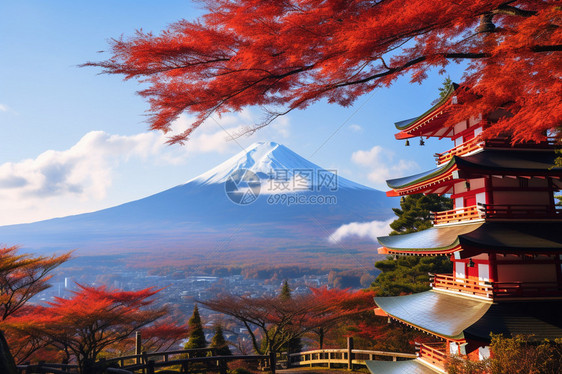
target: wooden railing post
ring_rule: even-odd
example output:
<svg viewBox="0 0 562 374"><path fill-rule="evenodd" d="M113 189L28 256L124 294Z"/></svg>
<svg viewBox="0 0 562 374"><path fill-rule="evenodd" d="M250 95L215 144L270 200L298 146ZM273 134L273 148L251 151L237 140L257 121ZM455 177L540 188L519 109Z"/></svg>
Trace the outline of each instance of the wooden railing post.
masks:
<svg viewBox="0 0 562 374"><path fill-rule="evenodd" d="M223 358L221 359L220 359L218 363L219 367L219 374L227 374L227 370L228 368L226 360Z"/></svg>
<svg viewBox="0 0 562 374"><path fill-rule="evenodd" d="M141 333L140 331L136 331L135 338L135 355L140 355L142 351L142 342ZM136 364L140 364L140 357L137 357L136 362Z"/></svg>
<svg viewBox="0 0 562 374"><path fill-rule="evenodd" d="M105 373L105 369L107 368L106 359L104 358L100 358L97 363L96 368L96 369L92 371L96 373L95 374L101 373Z"/></svg>
<svg viewBox="0 0 562 374"><path fill-rule="evenodd" d="M154 360L149 360L147 363L147 374L154 374Z"/></svg>
<svg viewBox="0 0 562 374"><path fill-rule="evenodd" d="M353 370L353 352L352 354L353 346L353 339L352 337L348 337L347 340L347 346L348 366L348 370Z"/></svg>

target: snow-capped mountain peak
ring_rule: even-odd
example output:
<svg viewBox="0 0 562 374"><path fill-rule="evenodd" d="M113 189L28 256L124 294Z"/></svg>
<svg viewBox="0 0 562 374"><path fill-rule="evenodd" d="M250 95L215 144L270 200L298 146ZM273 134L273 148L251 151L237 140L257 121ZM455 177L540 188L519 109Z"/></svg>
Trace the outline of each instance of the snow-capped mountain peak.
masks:
<svg viewBox="0 0 562 374"><path fill-rule="evenodd" d="M355 188L365 189L365 187L337 175L337 171L324 169L317 165L307 160L283 145L273 142L256 142L244 150L212 169L192 179L187 183L210 184L221 184L226 182L230 176L238 170L246 169L257 175L265 185L269 181L284 178L292 180L306 178L310 187L317 185L327 178L338 183L338 187Z"/></svg>

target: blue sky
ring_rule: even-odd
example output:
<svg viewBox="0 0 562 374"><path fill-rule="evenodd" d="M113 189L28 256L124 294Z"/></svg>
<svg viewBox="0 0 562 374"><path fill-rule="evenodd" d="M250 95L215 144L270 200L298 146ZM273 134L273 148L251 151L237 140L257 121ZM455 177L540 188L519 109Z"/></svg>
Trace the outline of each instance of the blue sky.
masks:
<svg viewBox="0 0 562 374"><path fill-rule="evenodd" d="M78 68L77 64L105 59L108 39L134 33L138 29L157 33L171 23L182 18L195 20L202 12L200 5L185 1L23 1L0 1L0 136L0 224L20 223L96 210L144 197L185 182L221 162L256 141L274 141L284 144L304 157L326 168L337 169L340 175L369 186L385 190L383 179L410 174L434 167L432 154L451 148L450 141L431 139L421 148L416 139L409 148L394 139L394 122L415 116L425 111L436 96L444 77L434 73L421 85L411 84L406 76L392 86L358 98L354 106L345 108L320 102L303 111L293 112L255 135L228 142L216 121L231 131L260 118L259 110L253 109L208 121L185 146L166 146L162 134L148 131L145 119L146 104L135 92L140 86L134 81L123 82L119 76L98 75L99 71L92 68ZM459 66L451 66L447 73L457 82L463 73ZM184 127L190 116L183 116L176 124Z"/></svg>

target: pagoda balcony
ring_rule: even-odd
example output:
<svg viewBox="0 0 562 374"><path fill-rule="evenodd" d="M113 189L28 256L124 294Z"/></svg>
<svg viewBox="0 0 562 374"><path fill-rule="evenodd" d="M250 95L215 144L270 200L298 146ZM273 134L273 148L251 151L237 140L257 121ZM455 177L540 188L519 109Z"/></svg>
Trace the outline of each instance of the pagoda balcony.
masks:
<svg viewBox="0 0 562 374"><path fill-rule="evenodd" d="M434 225L439 225L446 224L476 220L484 218L484 215L477 205L473 205L473 206L458 208L450 210L438 212L431 212L432 217Z"/></svg>
<svg viewBox="0 0 562 374"><path fill-rule="evenodd" d="M555 138L548 138L541 142L523 142L512 144L510 138L499 138L483 140L480 136L476 136L476 137L461 144L445 152L434 154L437 165L442 165L450 161L455 156L461 156L466 155L480 149L485 148L489 149L498 148L503 149L507 148L512 149L552 149L556 147L557 143Z"/></svg>
<svg viewBox="0 0 562 374"><path fill-rule="evenodd" d="M494 294L493 286L491 282L482 281L463 278L457 278L450 274L430 274L430 284L434 289L438 289L469 295L477 296L487 298L493 298Z"/></svg>
<svg viewBox="0 0 562 374"><path fill-rule="evenodd" d="M562 208L552 205L542 205L520 204L486 204L478 203L478 209L486 219L562 219Z"/></svg>
<svg viewBox="0 0 562 374"><path fill-rule="evenodd" d="M424 361L443 370L445 366L447 359L446 347L446 343L437 342L439 343L415 343L419 358Z"/></svg>
<svg viewBox="0 0 562 374"><path fill-rule="evenodd" d="M490 220L498 219L502 220L517 219L562 219L562 207L557 206L545 205L517 204L485 204L479 203L476 205L437 212L430 212L435 226L439 225L466 222L483 219Z"/></svg>
<svg viewBox="0 0 562 374"><path fill-rule="evenodd" d="M457 278L450 274L429 274L430 278L430 285L437 290L442 290L467 295L477 296L491 299L514 298L525 298L562 297L562 285L556 282L521 282L517 281L511 282L494 282L484 281L467 278Z"/></svg>
<svg viewBox="0 0 562 374"><path fill-rule="evenodd" d="M460 156L465 155L483 147L485 143L480 137L476 137L451 149L443 153L438 153L434 155L437 165L442 165L449 161L455 156Z"/></svg>
<svg viewBox="0 0 562 374"><path fill-rule="evenodd" d="M557 144L556 138L552 137L547 137L544 141L538 142L531 142L533 141L525 142L521 142L513 144L511 143L511 139L507 138L499 138L489 139L485 140L484 145L485 148L503 148L526 149L549 149L556 148Z"/></svg>

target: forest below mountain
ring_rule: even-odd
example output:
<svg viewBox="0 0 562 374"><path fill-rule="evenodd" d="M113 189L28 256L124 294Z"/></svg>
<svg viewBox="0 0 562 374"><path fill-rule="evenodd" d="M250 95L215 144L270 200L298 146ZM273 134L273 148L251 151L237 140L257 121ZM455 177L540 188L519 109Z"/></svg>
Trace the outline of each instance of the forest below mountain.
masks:
<svg viewBox="0 0 562 374"><path fill-rule="evenodd" d="M317 276L328 275L328 286L336 288L365 288L369 286L381 271L375 268L362 268L350 269L346 267L338 268L325 266L319 267L315 267L303 265L286 266L280 265L249 265L245 266L219 266L205 265L178 267L162 267L149 269L149 275L165 276L175 279L181 279L185 278L187 274L192 275L196 275L220 277L225 277L239 275L246 279L257 279L262 280L264 284L277 284L286 279L290 279L299 278L305 276Z"/></svg>

